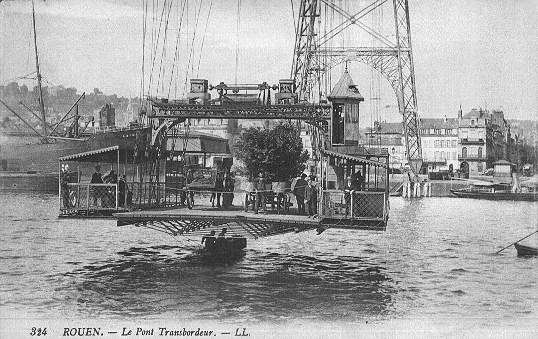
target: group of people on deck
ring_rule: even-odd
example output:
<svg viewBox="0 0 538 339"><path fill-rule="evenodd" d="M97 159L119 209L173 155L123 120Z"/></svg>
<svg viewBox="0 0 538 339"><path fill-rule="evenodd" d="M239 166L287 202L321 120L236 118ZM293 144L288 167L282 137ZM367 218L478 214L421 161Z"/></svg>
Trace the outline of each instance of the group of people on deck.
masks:
<svg viewBox="0 0 538 339"><path fill-rule="evenodd" d="M296 198L298 211L298 214L303 215L305 214L305 201L307 206L308 216L311 217L317 217L317 209L318 193L317 191L315 178L316 177L312 176L306 181L307 175L302 173L300 177L295 181L295 185L291 188Z"/></svg>
<svg viewBox="0 0 538 339"><path fill-rule="evenodd" d="M210 201L212 203L212 207L223 208L227 208L233 206L235 179L233 173L229 172L224 173L217 173L216 179L215 181L214 192L211 194ZM222 198L222 204L221 201L221 196Z"/></svg>
<svg viewBox="0 0 538 339"><path fill-rule="evenodd" d="M288 203L292 192L295 197L297 208L297 214L302 215L308 215L309 218L316 218L318 214L319 189L318 184L314 175L309 176L303 173L291 183L291 192L285 193L280 193L269 188L269 182L266 176L263 172L259 172L257 177L252 180L252 191L248 191L246 200L245 211L248 211L248 205L252 204L254 213L259 213L260 210L266 212L267 199L276 198L279 205L281 202L279 199L280 195L285 195L284 205ZM235 180L233 175L229 172L217 174L213 191L210 200L212 207L225 208L233 206ZM363 191L365 184L364 178L359 170L348 177L344 184L343 191L348 213L351 206L351 196L354 192Z"/></svg>
<svg viewBox="0 0 538 339"><path fill-rule="evenodd" d="M90 184L118 184L118 206L124 206L127 188L127 185L125 175L121 175L119 179L113 168L109 173L103 176L101 173L101 167L97 165L94 172L91 177ZM116 203L115 198L115 191L111 187L103 186L105 187L96 186L89 189L93 200L93 206L97 207L99 199L101 202L101 207L115 207Z"/></svg>
<svg viewBox="0 0 538 339"><path fill-rule="evenodd" d="M112 186L100 185L101 184L118 184L118 206L122 207L125 205L127 196L127 203L129 203L130 197L130 193L127 186L125 175L121 175L119 178L112 168L109 173L104 176L101 172L101 167L96 164L95 171L90 178L89 193L93 207L112 208L116 207L116 191ZM77 203L77 196L71 197L74 191L69 186L70 182L76 182L78 179L71 180L73 172L69 172L67 169L62 171L60 179L60 185L63 207L67 209L74 207ZM78 174L79 179L82 175L80 171Z"/></svg>

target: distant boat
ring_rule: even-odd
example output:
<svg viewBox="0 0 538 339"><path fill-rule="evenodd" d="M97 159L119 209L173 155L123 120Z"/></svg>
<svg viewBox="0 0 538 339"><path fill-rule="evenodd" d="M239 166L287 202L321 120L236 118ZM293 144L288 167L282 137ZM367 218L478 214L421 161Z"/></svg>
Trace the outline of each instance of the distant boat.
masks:
<svg viewBox="0 0 538 339"><path fill-rule="evenodd" d="M519 257L520 256L537 256L538 254L538 248L522 245L518 243L515 243L514 245L517 251Z"/></svg>
<svg viewBox="0 0 538 339"><path fill-rule="evenodd" d="M468 198L492 200L502 200L525 201L538 201L538 192L534 191L530 192L512 192L510 186L504 185L493 185L485 187L477 185L473 185L463 189L451 189L450 192L458 197L464 198Z"/></svg>
<svg viewBox="0 0 538 339"><path fill-rule="evenodd" d="M450 190L452 194L462 198L468 198L494 200L532 201L538 201L538 191L536 185L531 185L531 180L526 180L525 185L521 185L521 181L517 174L513 170L514 165L507 161L501 160L494 163L495 167L494 174L490 181L480 180L471 180L469 187L461 189L454 189Z"/></svg>

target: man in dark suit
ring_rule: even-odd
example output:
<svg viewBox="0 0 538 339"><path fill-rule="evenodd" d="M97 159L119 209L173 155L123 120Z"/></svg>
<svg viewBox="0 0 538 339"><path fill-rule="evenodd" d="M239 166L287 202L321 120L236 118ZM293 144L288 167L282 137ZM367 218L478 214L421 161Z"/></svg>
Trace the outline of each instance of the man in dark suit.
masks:
<svg viewBox="0 0 538 339"><path fill-rule="evenodd" d="M306 176L307 175L303 173L300 178L296 181L295 185L294 190L293 192L296 198L298 210L298 214L304 215L305 213L305 194L306 188L308 184L306 180L305 181Z"/></svg>
<svg viewBox="0 0 538 339"><path fill-rule="evenodd" d="M102 205L103 193L103 188L101 187L91 187L91 185L90 184L90 188L93 198L93 203L94 207L98 207L98 199L100 199ZM101 171L100 173L101 167L98 165L95 166L95 171L92 175L92 177L90 183L93 184L102 184L103 182L102 176Z"/></svg>
<svg viewBox="0 0 538 339"><path fill-rule="evenodd" d="M315 181L314 179L310 179L308 186L306 188L305 193L305 197L307 202L308 210L308 214L309 218L312 217L316 217L317 215L317 188L315 185Z"/></svg>

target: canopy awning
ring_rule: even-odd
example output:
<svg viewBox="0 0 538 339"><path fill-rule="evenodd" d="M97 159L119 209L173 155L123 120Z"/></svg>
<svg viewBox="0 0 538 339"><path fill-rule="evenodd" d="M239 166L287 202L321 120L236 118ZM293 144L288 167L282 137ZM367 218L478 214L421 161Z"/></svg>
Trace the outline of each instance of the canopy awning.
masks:
<svg viewBox="0 0 538 339"><path fill-rule="evenodd" d="M65 161L90 162L96 162L113 163L117 161L118 154L117 153L121 148L117 145L104 148L92 150L75 154L70 155L61 157L59 159L60 162Z"/></svg>
<svg viewBox="0 0 538 339"><path fill-rule="evenodd" d="M370 160L363 157L349 155L341 153L339 153L327 150L321 150L322 154L331 158L335 158L339 159L346 160L362 164L366 164L385 168L388 168L387 164L379 161Z"/></svg>

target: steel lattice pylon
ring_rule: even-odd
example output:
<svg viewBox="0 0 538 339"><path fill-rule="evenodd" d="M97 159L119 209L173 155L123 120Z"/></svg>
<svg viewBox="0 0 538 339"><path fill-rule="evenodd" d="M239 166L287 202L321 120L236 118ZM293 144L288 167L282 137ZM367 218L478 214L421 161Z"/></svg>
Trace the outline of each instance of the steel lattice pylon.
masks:
<svg viewBox="0 0 538 339"><path fill-rule="evenodd" d="M388 81L396 94L399 110L402 115L406 149L408 162L414 173L418 174L422 164L422 159L417 114L417 103L409 17L408 0L393 0L394 26L394 40L390 40L369 27L359 20L365 16L389 1L385 0L375 0L355 14L350 14L332 1L326 0L301 0L297 25L294 58L292 66L292 76L296 81L299 97L303 100L310 101L314 100L312 93L317 81L327 72L337 65L349 61L360 61L380 72ZM357 25L382 43L383 47L341 47L337 48L325 47L325 43L351 25ZM315 38L319 33L317 29L315 19L320 16L322 4L330 8L346 19L333 30L316 40Z"/></svg>

